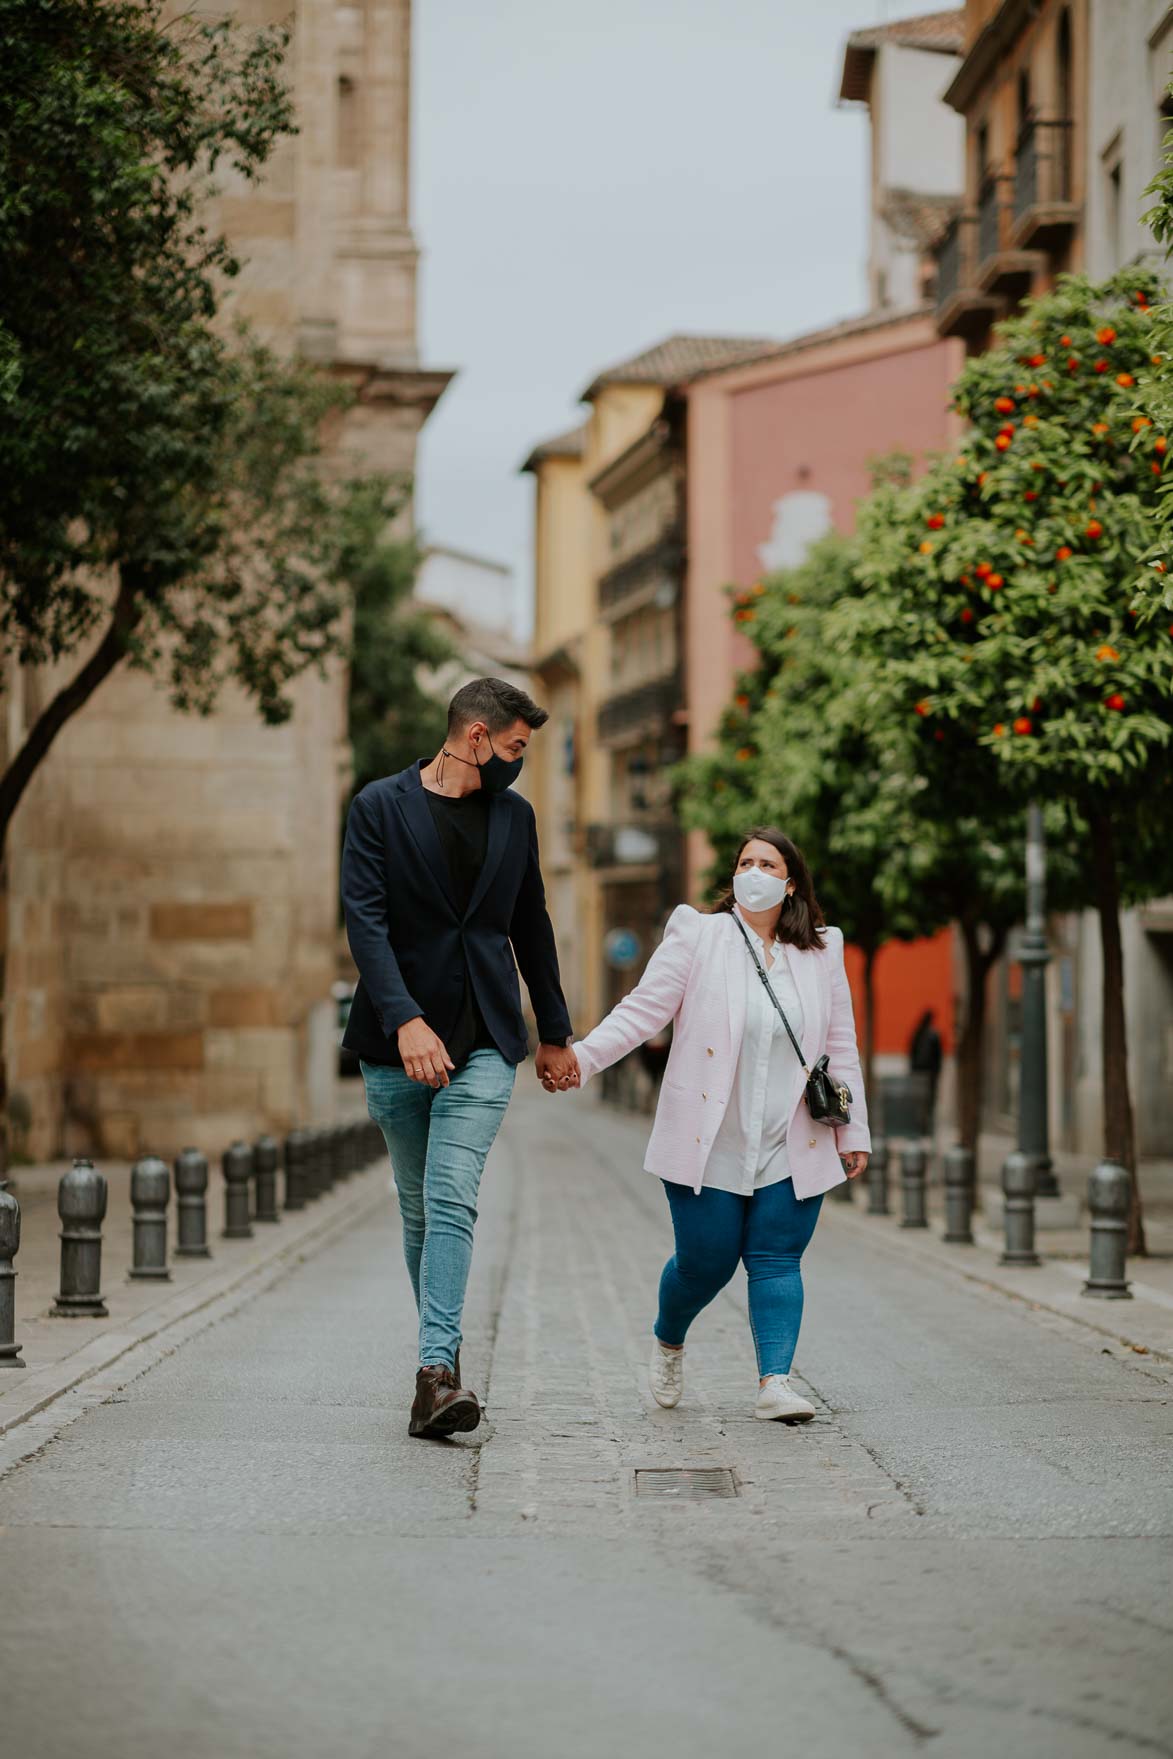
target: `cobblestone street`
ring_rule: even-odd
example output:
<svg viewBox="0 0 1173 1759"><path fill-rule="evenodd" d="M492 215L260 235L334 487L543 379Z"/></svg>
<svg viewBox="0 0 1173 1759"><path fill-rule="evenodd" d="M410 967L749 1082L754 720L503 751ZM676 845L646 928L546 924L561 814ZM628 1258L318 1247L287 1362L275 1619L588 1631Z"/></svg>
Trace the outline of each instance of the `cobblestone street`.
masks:
<svg viewBox="0 0 1173 1759"><path fill-rule="evenodd" d="M528 1069L486 1174L466 1329L466 1379L487 1395L488 1421L464 1443L422 1444L406 1437L416 1340L393 1200L74 1422L0 1480L0 1580L20 1614L0 1636L6 1748L23 1759L56 1759L83 1747L99 1759L423 1755L441 1746L496 1759L552 1755L759 1755L767 1742L822 1759L852 1754L1060 1755L1172 1753L1168 1589L1173 1525L1169 1365L1120 1355L1102 1334L941 1267L827 1207L807 1258L807 1313L795 1371L820 1411L806 1428L754 1422L755 1379L740 1281L701 1318L689 1345L685 1402L673 1412L653 1407L643 1379L655 1284L671 1236L661 1190L640 1168L646 1124L582 1100L543 1100ZM724 1467L737 1495L702 1499L636 1494L639 1470Z"/></svg>

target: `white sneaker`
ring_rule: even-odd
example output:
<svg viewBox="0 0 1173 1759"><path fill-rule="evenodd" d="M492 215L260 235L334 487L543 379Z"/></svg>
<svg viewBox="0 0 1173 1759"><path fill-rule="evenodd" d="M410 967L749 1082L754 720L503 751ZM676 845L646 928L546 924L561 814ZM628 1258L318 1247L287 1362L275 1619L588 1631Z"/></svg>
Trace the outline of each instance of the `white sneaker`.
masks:
<svg viewBox="0 0 1173 1759"><path fill-rule="evenodd" d="M649 1366L649 1384L654 1399L661 1407L672 1408L679 1402L683 1389L683 1349L671 1350L664 1347L654 1335Z"/></svg>
<svg viewBox="0 0 1173 1759"><path fill-rule="evenodd" d="M815 1407L791 1387L789 1375L775 1375L767 1377L760 1389L754 1410L755 1417L764 1420L777 1420L789 1422L808 1421L816 1415Z"/></svg>

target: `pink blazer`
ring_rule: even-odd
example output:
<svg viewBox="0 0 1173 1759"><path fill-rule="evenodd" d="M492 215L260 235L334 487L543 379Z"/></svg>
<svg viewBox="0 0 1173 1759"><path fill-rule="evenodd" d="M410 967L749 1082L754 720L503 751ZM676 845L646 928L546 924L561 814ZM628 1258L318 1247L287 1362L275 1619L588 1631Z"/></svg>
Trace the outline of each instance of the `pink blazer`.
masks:
<svg viewBox="0 0 1173 1759"><path fill-rule="evenodd" d="M682 904L674 911L639 983L584 1040L574 1043L583 1083L673 1021L674 1033L644 1164L649 1173L701 1190L706 1163L731 1093L747 1015L748 985L759 981L736 925L727 913L709 915ZM850 1125L837 1130L812 1122L805 1106L805 1082L799 1083L795 1110L788 1127L788 1153L795 1194L802 1198L826 1191L846 1178L838 1156L855 1150L870 1151L870 1137L841 930L828 927L822 951L787 950L806 1021L801 1040L808 1068L823 1053L829 1056L831 1073L845 1081L853 1094Z"/></svg>

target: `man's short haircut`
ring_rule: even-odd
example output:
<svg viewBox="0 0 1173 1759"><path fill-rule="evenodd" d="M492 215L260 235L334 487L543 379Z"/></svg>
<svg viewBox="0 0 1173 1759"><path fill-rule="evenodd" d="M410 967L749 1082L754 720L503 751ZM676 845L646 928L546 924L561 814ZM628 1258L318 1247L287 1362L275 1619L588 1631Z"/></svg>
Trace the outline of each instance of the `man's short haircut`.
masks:
<svg viewBox="0 0 1173 1759"><path fill-rule="evenodd" d="M453 736L477 721L483 721L491 734L500 734L520 720L536 731L548 720L548 711L536 705L525 691L500 679L488 677L475 680L461 687L452 698L448 712L448 735Z"/></svg>

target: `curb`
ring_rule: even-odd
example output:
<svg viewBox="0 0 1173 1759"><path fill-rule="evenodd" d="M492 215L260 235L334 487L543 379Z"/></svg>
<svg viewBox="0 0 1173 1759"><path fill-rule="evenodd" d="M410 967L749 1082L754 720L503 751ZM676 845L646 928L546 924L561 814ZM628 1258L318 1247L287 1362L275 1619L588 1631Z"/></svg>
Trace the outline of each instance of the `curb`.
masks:
<svg viewBox="0 0 1173 1759"><path fill-rule="evenodd" d="M390 1200L387 1165L378 1163L348 1179L345 1199L326 1210L316 1206L297 1232L273 1243L273 1248L171 1295L118 1330L107 1331L65 1360L26 1372L20 1385L0 1395L0 1474L30 1455L95 1404L100 1404L194 1336L254 1298Z"/></svg>

